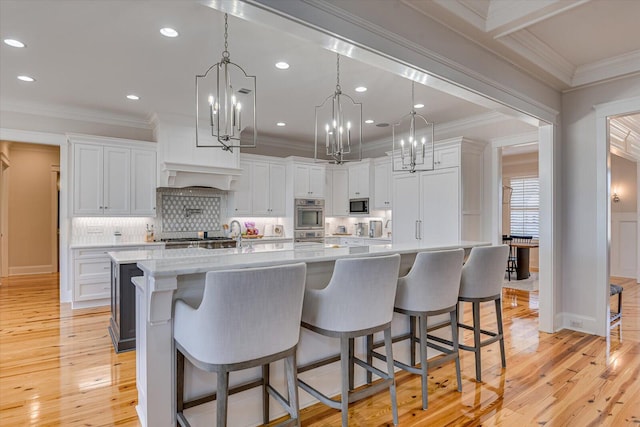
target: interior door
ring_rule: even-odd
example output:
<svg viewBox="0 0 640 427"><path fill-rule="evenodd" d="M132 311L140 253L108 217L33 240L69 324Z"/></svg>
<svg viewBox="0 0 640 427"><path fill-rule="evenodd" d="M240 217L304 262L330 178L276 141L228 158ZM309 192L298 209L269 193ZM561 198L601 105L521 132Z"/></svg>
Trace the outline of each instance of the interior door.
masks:
<svg viewBox="0 0 640 427"><path fill-rule="evenodd" d="M415 243L418 239L419 234L418 229L420 225L420 182L418 173L398 173L393 176L393 205L392 238L393 243Z"/></svg>

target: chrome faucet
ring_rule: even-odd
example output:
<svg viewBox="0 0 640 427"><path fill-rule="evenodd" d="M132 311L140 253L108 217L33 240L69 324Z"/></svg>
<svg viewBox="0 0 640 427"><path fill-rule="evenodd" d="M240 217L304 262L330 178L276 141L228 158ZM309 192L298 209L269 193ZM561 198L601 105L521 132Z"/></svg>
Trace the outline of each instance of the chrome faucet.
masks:
<svg viewBox="0 0 640 427"><path fill-rule="evenodd" d="M242 227L240 223L236 220L232 220L230 223L229 228L230 233L233 232L233 228L234 224L238 224L238 233L236 237L236 247L241 249L242 245Z"/></svg>

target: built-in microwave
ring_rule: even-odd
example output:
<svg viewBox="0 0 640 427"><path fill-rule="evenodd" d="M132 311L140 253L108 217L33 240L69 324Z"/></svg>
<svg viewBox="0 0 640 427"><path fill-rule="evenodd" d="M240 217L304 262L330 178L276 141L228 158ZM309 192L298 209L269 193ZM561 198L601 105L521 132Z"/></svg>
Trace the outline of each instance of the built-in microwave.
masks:
<svg viewBox="0 0 640 427"><path fill-rule="evenodd" d="M349 202L350 209L349 210L350 214L369 214L369 198L361 198L357 199L350 199Z"/></svg>
<svg viewBox="0 0 640 427"><path fill-rule="evenodd" d="M296 230L303 230L324 229L325 226L324 221L324 199L295 199L294 228Z"/></svg>

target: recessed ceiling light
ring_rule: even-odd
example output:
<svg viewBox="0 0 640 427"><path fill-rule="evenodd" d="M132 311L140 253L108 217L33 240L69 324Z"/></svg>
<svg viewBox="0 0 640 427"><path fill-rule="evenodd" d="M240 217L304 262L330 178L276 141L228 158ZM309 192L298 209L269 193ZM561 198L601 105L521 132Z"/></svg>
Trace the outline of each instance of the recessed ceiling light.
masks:
<svg viewBox="0 0 640 427"><path fill-rule="evenodd" d="M360 87L356 87L355 90L357 92L363 92L367 91L367 88L363 86L358 86Z"/></svg>
<svg viewBox="0 0 640 427"><path fill-rule="evenodd" d="M29 76L25 75L21 75L17 77L20 80L26 82L34 82L35 80L35 79Z"/></svg>
<svg viewBox="0 0 640 427"><path fill-rule="evenodd" d="M160 33L164 36L172 38L176 37L180 34L174 29L169 27L165 27L165 28L160 29Z"/></svg>
<svg viewBox="0 0 640 427"><path fill-rule="evenodd" d="M419 104L415 104L414 107L414 108L419 109L424 107L424 104L418 103Z"/></svg>
<svg viewBox="0 0 640 427"><path fill-rule="evenodd" d="M289 68L291 66L286 62L280 61L282 62L278 62L275 64L276 68L283 70L285 70Z"/></svg>
<svg viewBox="0 0 640 427"><path fill-rule="evenodd" d="M10 46L18 48L24 48L26 45L20 41L19 40L11 39L4 39L4 43Z"/></svg>
<svg viewBox="0 0 640 427"><path fill-rule="evenodd" d="M366 125L367 124L371 124L374 123L374 120L370 119L369 119L365 120Z"/></svg>
<svg viewBox="0 0 640 427"><path fill-rule="evenodd" d="M278 125L276 126L282 127L286 126L286 123L284 122L279 122L275 124Z"/></svg>
<svg viewBox="0 0 640 427"><path fill-rule="evenodd" d="M126 96L127 99L132 100L138 100L140 99L139 96L132 94L130 94Z"/></svg>

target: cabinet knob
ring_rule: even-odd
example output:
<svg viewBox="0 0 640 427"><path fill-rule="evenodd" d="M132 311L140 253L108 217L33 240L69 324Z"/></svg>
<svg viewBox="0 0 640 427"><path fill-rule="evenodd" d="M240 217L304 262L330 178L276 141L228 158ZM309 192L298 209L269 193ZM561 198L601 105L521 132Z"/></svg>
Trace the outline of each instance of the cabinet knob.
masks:
<svg viewBox="0 0 640 427"><path fill-rule="evenodd" d="M99 206L99 209L103 209L103 206Z"/></svg>

